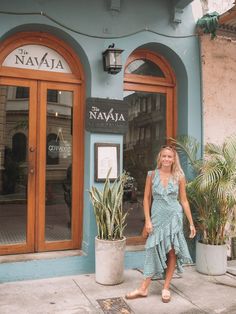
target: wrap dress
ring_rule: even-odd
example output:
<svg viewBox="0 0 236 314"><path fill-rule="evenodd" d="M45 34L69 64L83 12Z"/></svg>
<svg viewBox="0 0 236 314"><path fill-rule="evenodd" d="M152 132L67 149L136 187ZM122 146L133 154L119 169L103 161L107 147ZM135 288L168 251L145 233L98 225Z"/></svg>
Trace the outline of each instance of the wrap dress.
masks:
<svg viewBox="0 0 236 314"><path fill-rule="evenodd" d="M183 210L181 205L178 200L179 186L178 182L175 182L174 178L171 176L166 187L163 186L160 178L160 174L157 168L153 176L150 170L147 175L154 177L152 179L152 193L153 199L151 209L151 220L153 227L153 232L148 236L145 247L144 277L164 278L165 274L165 270L167 267L167 254L173 247L177 258L176 263L178 273L179 272L183 272L183 264L193 263L192 261L183 232Z"/></svg>

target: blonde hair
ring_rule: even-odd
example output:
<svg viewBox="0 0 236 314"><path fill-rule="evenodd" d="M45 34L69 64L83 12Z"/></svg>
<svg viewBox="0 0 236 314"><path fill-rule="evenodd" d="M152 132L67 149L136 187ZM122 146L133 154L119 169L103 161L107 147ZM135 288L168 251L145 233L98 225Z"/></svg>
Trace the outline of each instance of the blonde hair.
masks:
<svg viewBox="0 0 236 314"><path fill-rule="evenodd" d="M168 146L163 146L157 156L157 169L160 169L162 165L161 164L161 155L163 151L164 150L166 149L173 152L174 156L174 161L171 167L171 173L175 181L177 182L182 178L180 177L185 177L184 172L181 166L179 157L177 151L171 146L166 145Z"/></svg>

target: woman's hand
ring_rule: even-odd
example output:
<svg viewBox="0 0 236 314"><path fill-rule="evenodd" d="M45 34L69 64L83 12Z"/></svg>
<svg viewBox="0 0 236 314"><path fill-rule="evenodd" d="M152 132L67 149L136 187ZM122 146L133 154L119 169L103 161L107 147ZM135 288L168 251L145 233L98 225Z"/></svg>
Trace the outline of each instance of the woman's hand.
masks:
<svg viewBox="0 0 236 314"><path fill-rule="evenodd" d="M196 234L196 230L194 225L192 224L190 224L190 233L189 238L194 238Z"/></svg>
<svg viewBox="0 0 236 314"><path fill-rule="evenodd" d="M148 234L152 233L153 229L153 227L151 221L146 221L145 226L146 230Z"/></svg>

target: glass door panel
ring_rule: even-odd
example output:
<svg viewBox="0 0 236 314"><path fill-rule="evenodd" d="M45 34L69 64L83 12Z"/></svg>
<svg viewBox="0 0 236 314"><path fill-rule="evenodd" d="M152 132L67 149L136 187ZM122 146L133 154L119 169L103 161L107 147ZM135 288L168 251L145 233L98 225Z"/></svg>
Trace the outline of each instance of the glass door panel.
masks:
<svg viewBox="0 0 236 314"><path fill-rule="evenodd" d="M45 208L45 241L63 241L72 239L71 229L72 213L72 129L73 121L72 117L73 99L73 92L60 90L48 89L47 94L46 121L46 161Z"/></svg>
<svg viewBox="0 0 236 314"><path fill-rule="evenodd" d="M82 133L81 122L83 115L79 113L79 89L77 86L70 84L47 82L40 82L38 87L40 96L39 111L39 118L40 131L38 135L38 172L37 187L38 191L37 210L37 214L38 218L36 222L38 231L37 251L48 251L78 248L81 242L81 228L79 231L79 225L82 209L81 196L83 191L81 187L81 179L79 175L83 175L81 168L82 165L80 140ZM73 192L76 186L76 192Z"/></svg>
<svg viewBox="0 0 236 314"><path fill-rule="evenodd" d="M140 236L144 225L143 202L143 198L146 175L148 171L156 168L156 156L161 147L166 141L166 124L167 98L165 93L155 93L131 91L124 91L124 99L128 104L128 114L129 124L128 131L124 138L124 145L123 149L124 155L124 168L130 175L129 182L126 184L124 196L124 208L129 211L126 232L126 237L135 237Z"/></svg>
<svg viewBox="0 0 236 314"><path fill-rule="evenodd" d="M0 85L0 173L0 246L5 245L22 244L27 242L27 201L28 171L29 165L28 158L29 120L29 87Z"/></svg>
<svg viewBox="0 0 236 314"><path fill-rule="evenodd" d="M78 109L80 100L78 87L70 84L50 83L0 77L0 254L9 254L55 250L79 248L81 241L82 204L83 190L82 186L83 168L83 145L80 145L83 137L83 111ZM72 186L77 188L72 198ZM77 134L76 138L72 135L73 131Z"/></svg>

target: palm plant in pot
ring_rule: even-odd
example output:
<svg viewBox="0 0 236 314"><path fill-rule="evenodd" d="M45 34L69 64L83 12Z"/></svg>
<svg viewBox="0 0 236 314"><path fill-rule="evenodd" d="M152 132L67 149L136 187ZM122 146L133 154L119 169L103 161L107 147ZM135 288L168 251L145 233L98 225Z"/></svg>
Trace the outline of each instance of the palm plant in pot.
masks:
<svg viewBox="0 0 236 314"><path fill-rule="evenodd" d="M187 192L191 207L197 214L197 219L196 224L200 234L200 239L197 243L196 252L196 267L199 272L212 275L220 275L226 273L227 261L227 249L226 245L227 231L227 224L232 218L233 210L236 203L236 136L230 136L220 145L209 143L205 145L202 159L197 159L196 154L197 150L196 145L191 139L176 141L176 144L187 157L196 173L196 177L187 184Z"/></svg>
<svg viewBox="0 0 236 314"><path fill-rule="evenodd" d="M126 226L126 220L127 212L123 213L123 201L124 187L128 177L128 175L124 171L112 184L109 179L110 169L108 173L102 190L97 189L94 185L89 192L94 211L97 227L97 236L95 239L95 277L97 282L106 285L112 285L121 283L123 281L124 265L124 259L126 240L124 236L124 230Z"/></svg>

